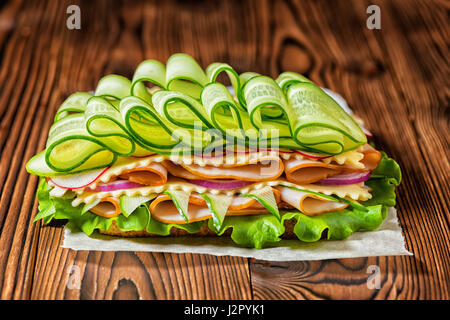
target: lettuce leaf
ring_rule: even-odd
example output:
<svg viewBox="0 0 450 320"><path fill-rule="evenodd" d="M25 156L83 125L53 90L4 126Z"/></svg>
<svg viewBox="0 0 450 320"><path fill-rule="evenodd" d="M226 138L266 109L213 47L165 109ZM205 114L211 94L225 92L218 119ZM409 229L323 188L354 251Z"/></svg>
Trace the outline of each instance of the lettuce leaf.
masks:
<svg viewBox="0 0 450 320"><path fill-rule="evenodd" d="M199 231L206 222L205 221L179 225L162 223L154 219L150 219L150 214L145 203L141 205L131 213L128 217L122 214L112 218L107 218L88 212L83 212L84 206L80 205L76 207L72 207L73 194L66 197L51 197L49 194L51 188L44 179L41 179L37 192L37 197L39 201L39 211L33 221L43 219L45 223L49 223L52 219L68 219L89 236L96 230L107 231L115 220L120 231L140 231L145 230L150 233L160 235L169 235L172 227L179 228L191 233L195 233Z"/></svg>
<svg viewBox="0 0 450 320"><path fill-rule="evenodd" d="M45 180L41 178L37 193L37 197L39 201L39 211L34 220L43 219L46 224L53 219L67 219L71 221L85 233L91 235L96 229L106 231L112 224L115 220L120 230L125 231L137 231L144 230L148 224L149 216L148 209L143 205L139 207L128 217L121 215L111 218L107 218L99 216L88 211L84 213L82 204L74 208L71 203L73 195L62 197L52 197L48 194L51 189Z"/></svg>
<svg viewBox="0 0 450 320"><path fill-rule="evenodd" d="M251 247L259 249L272 242L276 242L281 240L279 237L283 234L285 230L283 225L277 217L271 214L264 214L266 215L243 216L227 216L224 221L221 229L218 233L218 235L222 235L227 229L232 228L231 238L236 244L247 247ZM212 228L212 222L210 218L209 227Z"/></svg>
<svg viewBox="0 0 450 320"><path fill-rule="evenodd" d="M386 178L391 180L392 184L397 186L401 183L402 177L400 166L398 164L394 159L388 157L385 152L381 152L382 156L381 160L376 169L372 171L371 177L374 178L381 177Z"/></svg>
<svg viewBox="0 0 450 320"><path fill-rule="evenodd" d="M382 158L377 168L372 173L371 178L364 183L372 189L371 194L372 194L372 198L364 202L363 205L370 206L379 204L390 207L396 206L396 195L395 191L396 187L400 185L402 179L401 170L398 164L393 159L388 157L386 153L382 152Z"/></svg>
<svg viewBox="0 0 450 320"><path fill-rule="evenodd" d="M299 240L307 242L314 242L320 240L326 230L327 240L340 240L346 238L357 231L367 231L377 229L385 218L387 212L387 208L380 205L366 207L367 211L358 210L354 208L325 213L315 216L308 216L298 211L287 211L283 212L282 221L296 219L297 221L293 230Z"/></svg>

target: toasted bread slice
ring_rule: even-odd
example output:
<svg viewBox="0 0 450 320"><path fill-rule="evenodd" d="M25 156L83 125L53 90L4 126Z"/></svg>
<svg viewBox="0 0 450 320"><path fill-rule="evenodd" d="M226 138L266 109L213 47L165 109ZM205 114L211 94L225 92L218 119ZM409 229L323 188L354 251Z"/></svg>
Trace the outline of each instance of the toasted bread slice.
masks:
<svg viewBox="0 0 450 320"><path fill-rule="evenodd" d="M102 231L98 231L102 234L121 237L160 237L160 235L150 234L144 230L140 231L121 231L117 225L116 221L113 221L111 226L108 230ZM184 230L176 228L172 228L169 236L175 237L180 236L187 236L208 237L217 236L216 232L208 228L207 223L196 233L189 233ZM285 229L285 233L281 237L284 239L297 239L297 237L293 231L296 221L293 219L289 220L284 222ZM231 228L224 232L223 236L231 236Z"/></svg>

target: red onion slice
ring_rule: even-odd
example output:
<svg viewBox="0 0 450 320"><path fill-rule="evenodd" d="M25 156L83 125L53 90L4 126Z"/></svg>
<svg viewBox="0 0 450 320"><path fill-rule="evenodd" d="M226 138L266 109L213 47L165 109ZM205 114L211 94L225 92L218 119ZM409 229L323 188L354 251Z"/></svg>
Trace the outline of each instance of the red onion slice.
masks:
<svg viewBox="0 0 450 320"><path fill-rule="evenodd" d="M324 179L318 181L317 184L330 185L347 185L359 183L368 180L371 174L370 170L367 172L359 172L343 174L338 175L334 176Z"/></svg>
<svg viewBox="0 0 450 320"><path fill-rule="evenodd" d="M240 188L256 183L251 181L235 180L208 180L192 179L194 180L189 180L190 183L200 186L208 188L224 190L229 189L231 189Z"/></svg>
<svg viewBox="0 0 450 320"><path fill-rule="evenodd" d="M117 180L110 183L98 185L93 191L94 192L105 192L118 190L129 189L142 187L146 186L144 185L126 180Z"/></svg>

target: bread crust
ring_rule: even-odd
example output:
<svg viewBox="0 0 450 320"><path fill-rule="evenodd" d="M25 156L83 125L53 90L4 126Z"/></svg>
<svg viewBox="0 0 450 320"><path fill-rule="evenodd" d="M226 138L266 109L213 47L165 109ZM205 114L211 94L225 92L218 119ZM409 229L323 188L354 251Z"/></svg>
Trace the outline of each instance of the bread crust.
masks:
<svg viewBox="0 0 450 320"><path fill-rule="evenodd" d="M98 231L102 234L113 236L122 237L161 237L161 235L152 234L145 231L146 230L138 231L124 231L120 230L116 222L117 221L113 221L110 228L104 231L100 230ZM174 237L184 236L201 237L217 237L218 235L213 230L209 229L208 224L206 224L196 233L190 233L182 229L176 228L175 227L171 228L169 236ZM293 218L284 222L285 230L284 234L280 237L283 239L297 239L297 237L293 231L296 222ZM233 229L229 228L222 234L225 236L230 236Z"/></svg>

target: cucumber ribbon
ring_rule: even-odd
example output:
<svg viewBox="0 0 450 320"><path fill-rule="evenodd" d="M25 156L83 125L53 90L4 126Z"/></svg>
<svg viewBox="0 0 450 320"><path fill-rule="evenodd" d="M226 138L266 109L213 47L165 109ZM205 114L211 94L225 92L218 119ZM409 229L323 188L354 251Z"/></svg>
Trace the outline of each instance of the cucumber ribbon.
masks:
<svg viewBox="0 0 450 320"><path fill-rule="evenodd" d="M171 56L165 65L155 60L146 60L139 64L131 81L119 75L107 75L100 80L94 94L77 92L67 98L56 113L55 121L50 130L45 152L38 157L32 158L28 166L39 175L39 168L43 168L43 175L50 172L54 175L80 172L108 166L115 162L118 157L141 156L154 153L167 154L179 153L190 154L223 148L230 144L283 148L330 154L337 154L354 149L366 142L366 137L358 125L334 100L308 79L301 75L291 72L283 72L276 80L250 71L240 75L226 63L213 63L204 70L190 55L178 53ZM234 95L217 78L224 72L233 87Z"/></svg>

